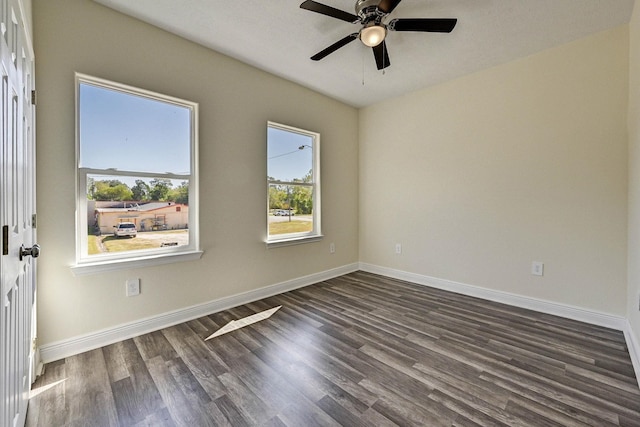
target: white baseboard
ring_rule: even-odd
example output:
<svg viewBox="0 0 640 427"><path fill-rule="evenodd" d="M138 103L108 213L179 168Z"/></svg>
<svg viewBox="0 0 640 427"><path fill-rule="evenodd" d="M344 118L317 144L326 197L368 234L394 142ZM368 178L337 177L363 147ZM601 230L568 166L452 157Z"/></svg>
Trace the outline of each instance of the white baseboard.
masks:
<svg viewBox="0 0 640 427"><path fill-rule="evenodd" d="M634 332L629 321L627 319L625 329L623 330L631 359L639 386L640 386L640 342L635 338L639 335L634 334Z"/></svg>
<svg viewBox="0 0 640 427"><path fill-rule="evenodd" d="M43 362L47 363L137 336L181 323L258 300L350 273L358 270L358 264L354 263L329 270L275 284L258 289L158 315L88 334L40 346L40 356Z"/></svg>
<svg viewBox="0 0 640 427"><path fill-rule="evenodd" d="M388 268L360 262L360 270L435 288L514 306L567 318L622 331L625 329L626 319L618 316L592 311L577 307L537 299L452 281Z"/></svg>
<svg viewBox="0 0 640 427"><path fill-rule="evenodd" d="M633 333L630 324L626 318L567 305L557 303L484 288L476 286L389 268L360 262L360 270L439 289L523 308L613 329L623 331L637 380L640 386L640 346Z"/></svg>

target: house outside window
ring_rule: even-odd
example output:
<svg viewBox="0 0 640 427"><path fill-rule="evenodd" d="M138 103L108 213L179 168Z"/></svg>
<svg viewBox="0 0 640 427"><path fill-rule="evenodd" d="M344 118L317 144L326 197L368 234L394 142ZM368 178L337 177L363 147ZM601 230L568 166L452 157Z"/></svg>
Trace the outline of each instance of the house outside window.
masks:
<svg viewBox="0 0 640 427"><path fill-rule="evenodd" d="M77 254L76 267L135 262L143 264L150 260L156 261L162 257L166 263L172 257L198 253L197 162L197 104L168 96L81 74L76 74L77 170ZM118 236L115 232L117 225L125 222L134 224L137 232L127 236Z"/></svg>
<svg viewBox="0 0 640 427"><path fill-rule="evenodd" d="M268 227L267 242L268 246L277 246L317 240L321 238L320 179L320 134L272 122L267 123L267 189L268 193L267 220Z"/></svg>

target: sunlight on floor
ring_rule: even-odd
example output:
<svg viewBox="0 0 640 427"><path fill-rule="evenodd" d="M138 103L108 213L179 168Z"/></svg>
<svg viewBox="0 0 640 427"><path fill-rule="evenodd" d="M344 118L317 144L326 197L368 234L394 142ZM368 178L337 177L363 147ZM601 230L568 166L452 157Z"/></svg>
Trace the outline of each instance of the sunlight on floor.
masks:
<svg viewBox="0 0 640 427"><path fill-rule="evenodd" d="M271 309L251 315L247 317L237 320L233 320L228 323L204 340L206 341L213 338L258 322L267 319L272 316L275 312L279 310L282 306L278 306Z"/></svg>
<svg viewBox="0 0 640 427"><path fill-rule="evenodd" d="M45 385L36 389L32 389L30 392L30 398L33 398L43 393L44 392L49 390L60 384L64 383L67 379L66 378L61 380L60 380L50 384Z"/></svg>

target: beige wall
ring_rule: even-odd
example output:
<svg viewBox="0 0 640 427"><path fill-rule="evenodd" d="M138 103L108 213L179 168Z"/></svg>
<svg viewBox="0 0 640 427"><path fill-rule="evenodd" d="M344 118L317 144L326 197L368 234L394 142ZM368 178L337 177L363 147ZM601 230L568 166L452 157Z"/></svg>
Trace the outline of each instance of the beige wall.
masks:
<svg viewBox="0 0 640 427"><path fill-rule="evenodd" d="M39 262L39 343L46 344L143 318L206 302L356 262L358 258L357 193L357 171L358 117L355 109L120 14L88 0L33 0L38 93L38 154L37 173L39 224L39 242L44 250ZM74 226L74 75L76 71L198 102L200 106L200 201L201 245L205 253L202 260L162 266L75 277L69 268L75 257ZM268 120L320 132L322 149L323 242L267 250L263 242L266 234L266 128ZM132 298L125 297L126 278L141 278L142 295ZM336 254L329 254L329 242L335 242Z"/></svg>
<svg viewBox="0 0 640 427"><path fill-rule="evenodd" d="M636 344L640 345L640 311L638 307L640 296L640 5L636 2L630 26L630 57L629 112L628 118L629 130L629 213L628 280L628 317L635 335Z"/></svg>
<svg viewBox="0 0 640 427"><path fill-rule="evenodd" d="M626 315L627 172L628 26L624 26L519 60L360 110L360 258L362 262L621 316ZM533 260L545 262L544 278L530 275ZM394 244L402 243L402 255L394 254Z"/></svg>

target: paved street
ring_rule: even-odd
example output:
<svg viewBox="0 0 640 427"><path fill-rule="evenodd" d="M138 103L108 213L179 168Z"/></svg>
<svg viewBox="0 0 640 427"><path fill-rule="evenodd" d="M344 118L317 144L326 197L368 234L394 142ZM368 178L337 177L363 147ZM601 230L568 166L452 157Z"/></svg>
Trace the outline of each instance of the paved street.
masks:
<svg viewBox="0 0 640 427"><path fill-rule="evenodd" d="M314 221L312 215L293 215L295 216L291 216L291 221L304 221L310 222ZM289 221L289 216L279 216L269 215L269 223L280 222L285 222Z"/></svg>

